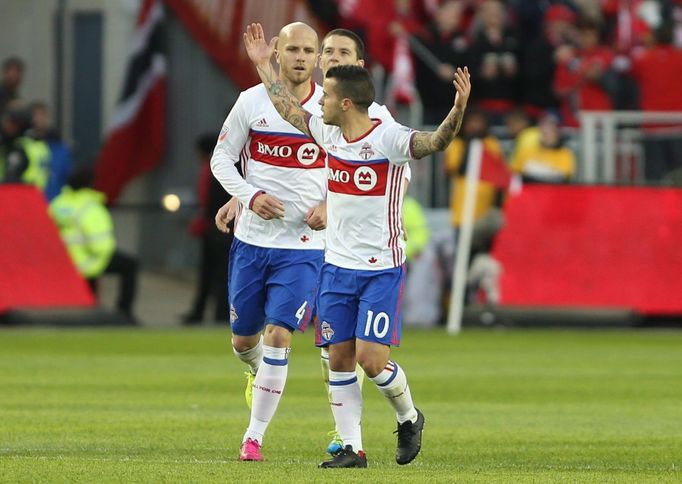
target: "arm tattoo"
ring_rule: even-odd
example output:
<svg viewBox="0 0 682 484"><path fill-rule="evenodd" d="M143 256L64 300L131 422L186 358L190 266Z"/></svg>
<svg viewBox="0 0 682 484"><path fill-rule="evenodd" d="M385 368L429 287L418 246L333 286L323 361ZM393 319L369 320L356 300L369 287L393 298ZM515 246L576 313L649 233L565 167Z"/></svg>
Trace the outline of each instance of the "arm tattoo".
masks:
<svg viewBox="0 0 682 484"><path fill-rule="evenodd" d="M445 150L461 127L464 111L454 107L446 118L434 132L418 132L412 137L411 148L412 153L415 159L419 159L434 152Z"/></svg>
<svg viewBox="0 0 682 484"><path fill-rule="evenodd" d="M282 81L276 78L273 67L269 64L266 66L258 66L257 71L275 108L283 118L306 135L311 136L308 126L308 121L311 116L308 112L304 110L299 101L290 92Z"/></svg>

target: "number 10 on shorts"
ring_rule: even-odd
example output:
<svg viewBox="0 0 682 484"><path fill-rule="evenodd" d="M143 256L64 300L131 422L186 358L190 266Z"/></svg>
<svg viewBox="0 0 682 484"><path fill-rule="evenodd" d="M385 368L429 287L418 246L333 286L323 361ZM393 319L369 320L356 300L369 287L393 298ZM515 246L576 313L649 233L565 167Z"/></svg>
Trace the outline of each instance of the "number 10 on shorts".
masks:
<svg viewBox="0 0 682 484"><path fill-rule="evenodd" d="M390 319L387 313L382 311L376 314L375 317L373 310L367 310L367 317L364 332L364 336L370 336L371 332L378 339L384 338L388 332L390 325Z"/></svg>

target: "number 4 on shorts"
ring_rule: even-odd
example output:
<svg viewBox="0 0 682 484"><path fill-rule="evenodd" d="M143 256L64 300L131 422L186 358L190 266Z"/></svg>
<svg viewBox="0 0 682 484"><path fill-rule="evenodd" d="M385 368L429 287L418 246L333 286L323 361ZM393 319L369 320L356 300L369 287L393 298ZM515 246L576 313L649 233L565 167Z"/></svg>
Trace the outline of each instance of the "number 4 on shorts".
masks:
<svg viewBox="0 0 682 484"><path fill-rule="evenodd" d="M301 325L300 324L304 317L305 316L308 303L306 299L296 312L295 315L297 319L297 325Z"/></svg>

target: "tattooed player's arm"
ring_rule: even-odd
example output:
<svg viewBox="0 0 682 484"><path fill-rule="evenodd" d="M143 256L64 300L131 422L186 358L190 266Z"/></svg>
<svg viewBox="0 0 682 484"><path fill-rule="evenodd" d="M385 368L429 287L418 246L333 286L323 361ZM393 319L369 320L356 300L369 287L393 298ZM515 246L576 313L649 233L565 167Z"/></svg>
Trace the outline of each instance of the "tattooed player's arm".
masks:
<svg viewBox="0 0 682 484"><path fill-rule="evenodd" d="M261 24L257 23L248 25L244 35L244 41L249 57L255 65L259 76L264 85L275 108L283 118L306 135L311 136L308 126L308 121L311 115L305 111L298 100L289 91L286 86L278 77L271 63L271 59L278 38L276 36L267 44Z"/></svg>
<svg viewBox="0 0 682 484"><path fill-rule="evenodd" d="M471 90L470 76L467 66L464 69L458 68L453 83L456 89L455 104L445 119L435 131L429 132L422 131L415 133L411 140L411 151L415 159L418 159L435 152L445 150L454 137L458 132L461 126L466 106Z"/></svg>

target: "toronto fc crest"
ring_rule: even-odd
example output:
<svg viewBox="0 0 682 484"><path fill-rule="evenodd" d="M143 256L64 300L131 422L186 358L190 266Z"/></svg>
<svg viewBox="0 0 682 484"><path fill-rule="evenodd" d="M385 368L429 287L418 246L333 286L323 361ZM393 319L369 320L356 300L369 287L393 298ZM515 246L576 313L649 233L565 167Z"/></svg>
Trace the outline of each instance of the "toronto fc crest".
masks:
<svg viewBox="0 0 682 484"><path fill-rule="evenodd" d="M363 160L367 161L368 160L375 154L370 144L366 142L362 146L360 152L360 156Z"/></svg>
<svg viewBox="0 0 682 484"><path fill-rule="evenodd" d="M329 323L325 321L321 324L321 332L322 336L326 341L330 341L334 334L334 332Z"/></svg>

